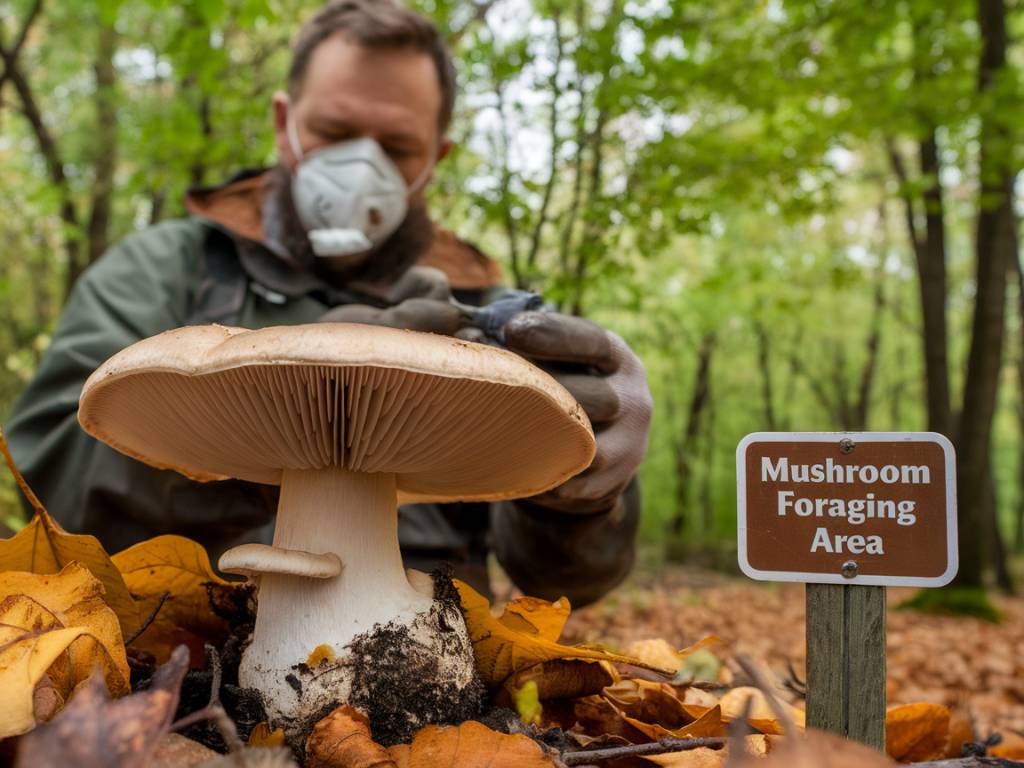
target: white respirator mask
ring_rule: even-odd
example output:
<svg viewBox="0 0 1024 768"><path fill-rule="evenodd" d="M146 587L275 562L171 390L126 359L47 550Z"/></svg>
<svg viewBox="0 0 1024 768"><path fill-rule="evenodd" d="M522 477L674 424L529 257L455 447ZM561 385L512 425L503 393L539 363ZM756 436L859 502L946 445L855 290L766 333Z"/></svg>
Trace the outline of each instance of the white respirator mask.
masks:
<svg viewBox="0 0 1024 768"><path fill-rule="evenodd" d="M408 197L416 192L427 180L433 163L433 157L411 185L407 186L401 172L374 139L365 137L332 144L304 155L299 143L292 115L289 110L286 131L291 148L298 162L292 181L292 196L297 213L316 255L336 261L358 263L356 258L382 243L400 226L408 211Z"/></svg>

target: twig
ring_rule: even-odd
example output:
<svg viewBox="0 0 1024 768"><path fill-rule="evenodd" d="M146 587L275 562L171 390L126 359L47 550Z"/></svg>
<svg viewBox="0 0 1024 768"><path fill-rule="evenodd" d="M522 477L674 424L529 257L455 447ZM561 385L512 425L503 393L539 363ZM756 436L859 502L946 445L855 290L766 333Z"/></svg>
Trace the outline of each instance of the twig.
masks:
<svg viewBox="0 0 1024 768"><path fill-rule="evenodd" d="M785 734L791 735L796 733L795 725L791 714L779 701L773 692L772 687L763 674L752 662L748 657L741 655L736 659L743 671L754 681L756 687L760 689L770 707L782 726Z"/></svg>
<svg viewBox="0 0 1024 768"><path fill-rule="evenodd" d="M227 713L219 700L222 675L222 667L218 652L211 644L205 644L207 659L211 668L211 694L207 706L181 718L170 726L170 731L179 731L204 721L211 721L217 729L238 766L243 766L242 755L244 744L239 737L236 725Z"/></svg>
<svg viewBox="0 0 1024 768"><path fill-rule="evenodd" d="M721 737L706 737L687 739L667 738L651 743L624 746L564 753L560 759L567 767L584 768L594 762L626 757L635 757L684 751L704 747L717 749L726 745L728 739Z"/></svg>
<svg viewBox="0 0 1024 768"><path fill-rule="evenodd" d="M124 645L129 646L145 632L153 622L166 601L170 598L171 594L169 591L162 594L148 617L130 637L124 640Z"/></svg>
<svg viewBox="0 0 1024 768"><path fill-rule="evenodd" d="M910 763L906 768L981 768L990 766L996 768L1024 768L1024 762L998 757L990 757L973 756L945 760Z"/></svg>

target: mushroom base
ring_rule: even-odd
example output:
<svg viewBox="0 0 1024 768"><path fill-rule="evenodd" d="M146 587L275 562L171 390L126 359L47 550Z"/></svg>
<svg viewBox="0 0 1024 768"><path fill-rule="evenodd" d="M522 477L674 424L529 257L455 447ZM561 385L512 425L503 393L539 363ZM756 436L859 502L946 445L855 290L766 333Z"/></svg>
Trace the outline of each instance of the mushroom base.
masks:
<svg viewBox="0 0 1024 768"><path fill-rule="evenodd" d="M301 755L305 740L315 724L340 704L352 704L367 713L374 740L386 746L409 741L417 730L429 724L459 723L480 714L485 691L476 674L472 645L458 604L436 599L428 612L417 615L411 624L391 622L356 637L344 649L335 649L336 658L311 665L303 661L285 669L270 669L258 663L246 652L239 670L240 685L261 691L270 725L283 728L289 743Z"/></svg>

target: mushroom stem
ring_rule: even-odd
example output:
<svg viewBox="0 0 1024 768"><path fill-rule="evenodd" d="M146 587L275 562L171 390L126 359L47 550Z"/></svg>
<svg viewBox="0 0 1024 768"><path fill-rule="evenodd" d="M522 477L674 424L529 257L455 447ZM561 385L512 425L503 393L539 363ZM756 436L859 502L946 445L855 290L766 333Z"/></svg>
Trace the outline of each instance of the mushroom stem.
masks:
<svg viewBox="0 0 1024 768"><path fill-rule="evenodd" d="M419 614L430 610L433 600L412 588L405 573L398 544L396 483L394 474L355 473L335 466L317 470L284 470L274 538L274 548L334 553L344 565L339 577L319 579L280 573L264 573L260 580L258 609L253 638L240 670L240 681L244 686L257 688L273 699L280 699L285 676L321 645L330 645L338 655L354 638L372 629L375 624L411 624Z"/></svg>

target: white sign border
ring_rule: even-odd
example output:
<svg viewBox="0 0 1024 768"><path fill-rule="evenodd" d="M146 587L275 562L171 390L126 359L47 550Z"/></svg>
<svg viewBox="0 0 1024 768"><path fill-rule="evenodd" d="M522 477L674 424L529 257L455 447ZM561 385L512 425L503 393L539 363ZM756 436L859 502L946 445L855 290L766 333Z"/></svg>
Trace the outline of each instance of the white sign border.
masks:
<svg viewBox="0 0 1024 768"><path fill-rule="evenodd" d="M956 482L955 448L944 435L932 432L757 432L746 435L736 448L737 488L737 534L739 566L744 574L753 580L855 585L925 587L940 587L952 582L958 569ZM875 442L927 442L940 444L944 452L946 475L947 544L947 570L940 577L917 577L869 575L846 578L839 573L833 574L759 570L750 565L747 552L746 485L746 451L750 444L756 442L832 442L837 444L844 439L849 439L856 444Z"/></svg>

